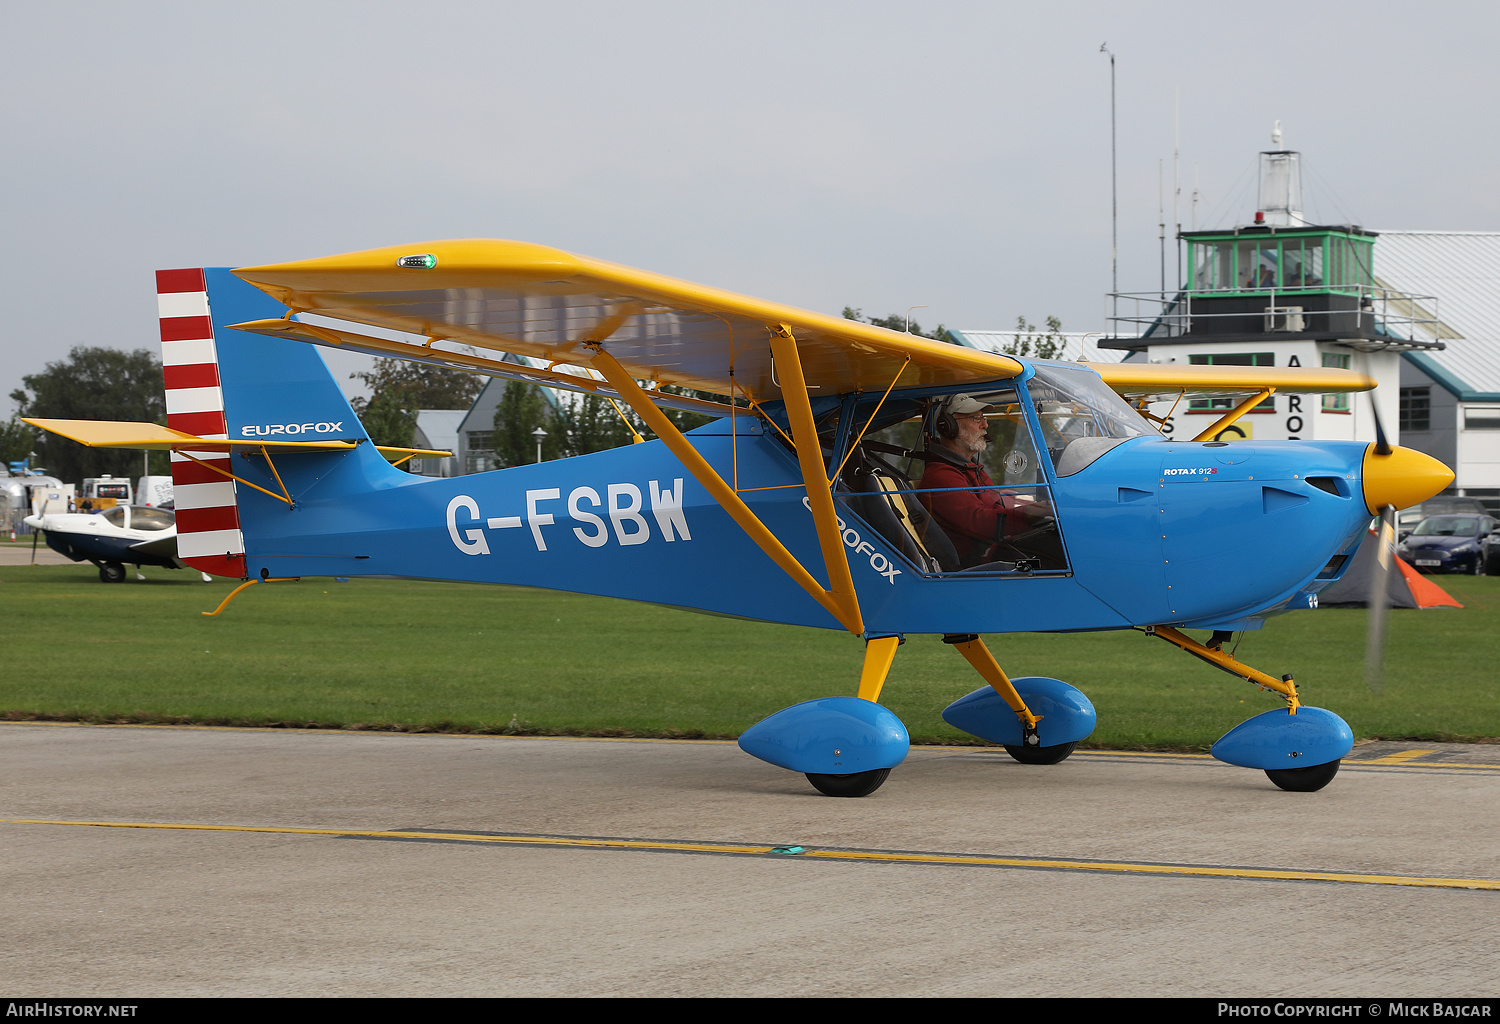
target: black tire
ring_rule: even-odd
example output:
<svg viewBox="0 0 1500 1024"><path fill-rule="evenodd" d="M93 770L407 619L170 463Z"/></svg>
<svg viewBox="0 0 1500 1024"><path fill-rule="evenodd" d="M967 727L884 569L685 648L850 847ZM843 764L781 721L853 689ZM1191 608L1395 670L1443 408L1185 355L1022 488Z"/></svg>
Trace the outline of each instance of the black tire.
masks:
<svg viewBox="0 0 1500 1024"><path fill-rule="evenodd" d="M863 797L875 792L886 780L892 769L886 768L845 775L805 773L810 783L823 794L834 797Z"/></svg>
<svg viewBox="0 0 1500 1024"><path fill-rule="evenodd" d="M1274 784L1283 790L1291 792L1314 792L1320 790L1330 783L1337 774L1341 761L1336 760L1324 764L1290 769L1266 770L1266 774Z"/></svg>
<svg viewBox="0 0 1500 1024"><path fill-rule="evenodd" d="M99 576L102 583L119 583L124 581L126 577L125 567L119 562L107 562L99 565Z"/></svg>
<svg viewBox="0 0 1500 1024"><path fill-rule="evenodd" d="M1059 763L1071 755L1077 747L1077 742L1042 747L1018 745L1005 745L1006 752L1015 760L1023 764L1038 765L1050 765Z"/></svg>

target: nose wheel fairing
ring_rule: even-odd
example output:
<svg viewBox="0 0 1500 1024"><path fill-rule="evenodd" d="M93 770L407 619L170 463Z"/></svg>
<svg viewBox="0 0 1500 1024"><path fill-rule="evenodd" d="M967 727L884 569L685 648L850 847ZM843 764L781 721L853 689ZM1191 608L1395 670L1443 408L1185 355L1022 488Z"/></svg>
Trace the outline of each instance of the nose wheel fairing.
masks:
<svg viewBox="0 0 1500 1024"><path fill-rule="evenodd" d="M1325 709L1303 705L1295 709L1281 708L1270 710L1240 723L1212 745L1211 753L1217 759L1236 766L1272 771L1306 768L1338 761L1349 753L1353 744L1352 730L1341 717Z"/></svg>

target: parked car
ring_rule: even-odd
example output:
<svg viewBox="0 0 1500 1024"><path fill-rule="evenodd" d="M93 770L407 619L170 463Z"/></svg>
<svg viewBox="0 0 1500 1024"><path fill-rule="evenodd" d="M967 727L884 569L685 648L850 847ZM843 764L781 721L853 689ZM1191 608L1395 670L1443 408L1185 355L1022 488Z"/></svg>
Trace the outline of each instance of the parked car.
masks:
<svg viewBox="0 0 1500 1024"><path fill-rule="evenodd" d="M1492 532L1483 542L1483 552L1484 574L1494 576L1500 576L1500 532Z"/></svg>
<svg viewBox="0 0 1500 1024"><path fill-rule="evenodd" d="M1472 513L1479 515L1488 515L1488 511L1480 500L1472 497L1445 495L1432 498L1427 501L1400 511L1397 518L1397 540L1405 539L1421 521L1430 516L1445 514Z"/></svg>
<svg viewBox="0 0 1500 1024"><path fill-rule="evenodd" d="M1487 514L1441 514L1424 518L1397 547L1397 554L1422 573L1468 573L1479 575L1486 571L1487 550L1500 554L1491 543L1500 522Z"/></svg>

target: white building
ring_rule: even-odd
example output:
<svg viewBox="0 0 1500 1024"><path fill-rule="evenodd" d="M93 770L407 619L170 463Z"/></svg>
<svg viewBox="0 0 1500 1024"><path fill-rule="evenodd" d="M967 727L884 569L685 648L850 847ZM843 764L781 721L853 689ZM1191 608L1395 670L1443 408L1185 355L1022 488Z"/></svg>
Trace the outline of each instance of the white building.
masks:
<svg viewBox="0 0 1500 1024"><path fill-rule="evenodd" d="M419 475L434 477L448 477L460 475L459 446L460 425L468 414L468 410L419 410L412 447L454 452L454 455L444 458L412 459L411 471Z"/></svg>
<svg viewBox="0 0 1500 1024"><path fill-rule="evenodd" d="M1381 231L1378 244L1378 281L1398 288L1436 295L1436 307L1422 336L1442 340L1444 349L1407 352L1401 364L1399 421L1402 443L1434 456L1454 469L1457 477L1450 492L1479 497L1492 507L1500 506L1500 233L1417 231Z"/></svg>

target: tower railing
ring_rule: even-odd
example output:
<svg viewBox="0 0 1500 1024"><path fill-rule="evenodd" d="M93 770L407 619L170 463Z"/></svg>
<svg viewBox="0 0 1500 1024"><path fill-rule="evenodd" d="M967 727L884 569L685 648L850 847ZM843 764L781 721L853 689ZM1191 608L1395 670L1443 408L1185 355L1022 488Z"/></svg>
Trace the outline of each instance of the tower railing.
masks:
<svg viewBox="0 0 1500 1024"><path fill-rule="evenodd" d="M1357 316L1358 328L1340 340L1362 349L1399 348L1444 349L1443 339L1460 337L1440 321L1436 296L1402 292L1380 285L1343 285L1336 289L1198 289L1173 292L1122 292L1109 294L1115 314L1107 318L1114 337L1136 336L1142 341L1174 339L1193 334L1210 341L1215 334L1256 333L1293 337L1300 333L1326 333L1345 330L1349 317ZM1357 300L1351 308L1311 309L1305 300L1332 295ZM1230 321L1262 318L1260 331L1231 332L1221 327ZM1254 308L1225 311L1220 300L1232 298L1256 300Z"/></svg>

